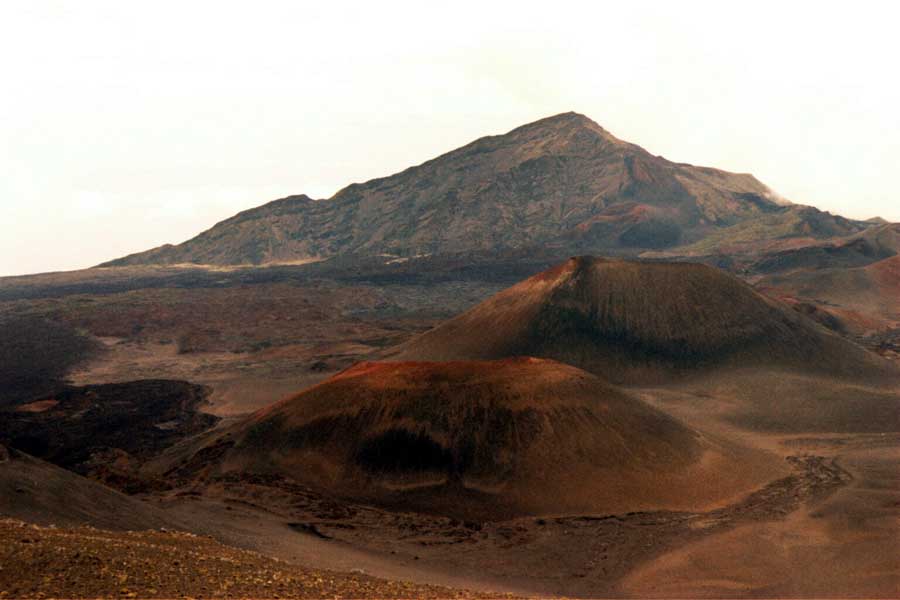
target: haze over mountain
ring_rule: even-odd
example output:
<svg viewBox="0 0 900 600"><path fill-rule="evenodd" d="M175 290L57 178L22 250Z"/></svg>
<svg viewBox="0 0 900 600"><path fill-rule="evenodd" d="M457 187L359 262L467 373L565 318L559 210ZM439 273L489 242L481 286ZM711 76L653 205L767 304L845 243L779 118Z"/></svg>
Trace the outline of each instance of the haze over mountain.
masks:
<svg viewBox="0 0 900 600"><path fill-rule="evenodd" d="M167 245L112 261L101 266L189 263L227 265L318 260L343 255L387 255L393 257L497 251L539 245L566 253L597 251L633 254L646 250L696 244L723 233L727 243L732 236L744 242L776 238L821 239L858 233L873 224L842 219L809 207L790 206L752 176L673 162L615 137L582 114L565 113L527 124L504 135L488 136L395 175L348 186L328 200L314 200L304 195L291 196L242 212L178 246Z"/></svg>

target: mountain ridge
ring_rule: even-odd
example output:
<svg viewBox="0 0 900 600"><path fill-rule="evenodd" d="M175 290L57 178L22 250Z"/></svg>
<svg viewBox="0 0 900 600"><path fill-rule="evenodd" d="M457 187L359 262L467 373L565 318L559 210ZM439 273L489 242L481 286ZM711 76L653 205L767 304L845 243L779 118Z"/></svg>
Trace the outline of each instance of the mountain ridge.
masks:
<svg viewBox="0 0 900 600"><path fill-rule="evenodd" d="M559 248L565 254L599 251L632 255L699 242L714 232L758 218L794 210L752 175L669 161L637 145L619 139L585 116L571 111L526 124L504 134L486 136L395 174L345 186L328 200L315 200L305 195L288 196L236 214L182 244L159 247L104 263L100 266L189 263L219 265L254 264L318 260L347 255L410 257L423 255L498 251L540 245ZM847 221L835 229L847 236L864 230L870 223Z"/></svg>

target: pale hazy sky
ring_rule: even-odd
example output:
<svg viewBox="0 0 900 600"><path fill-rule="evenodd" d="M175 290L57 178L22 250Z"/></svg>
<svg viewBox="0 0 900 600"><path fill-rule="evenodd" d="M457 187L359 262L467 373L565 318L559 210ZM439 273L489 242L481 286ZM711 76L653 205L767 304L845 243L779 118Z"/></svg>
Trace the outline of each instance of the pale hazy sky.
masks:
<svg viewBox="0 0 900 600"><path fill-rule="evenodd" d="M0 17L0 275L79 268L167 242L179 243L238 211L293 193L325 198L347 184L393 173L485 135L501 133L527 122L571 109L585 114L616 135L670 159L752 173L786 198L859 219L879 215L900 222L900 198L894 180L900 173L900 38L896 3L886 2L569 2L291 2L166 2L1 0Z"/></svg>

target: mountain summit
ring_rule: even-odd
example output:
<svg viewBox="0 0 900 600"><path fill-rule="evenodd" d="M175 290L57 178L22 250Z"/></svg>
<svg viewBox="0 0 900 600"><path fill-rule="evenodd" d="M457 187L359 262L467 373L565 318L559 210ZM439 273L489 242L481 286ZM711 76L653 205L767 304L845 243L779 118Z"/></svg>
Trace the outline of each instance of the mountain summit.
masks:
<svg viewBox="0 0 900 600"><path fill-rule="evenodd" d="M569 253L598 251L628 253L695 243L714 232L754 219L793 210L776 201L768 188L752 176L672 162L617 138L585 116L570 112L542 119L497 136L489 136L394 175L346 187L327 200L314 201L306 196L292 196L243 212L176 246L168 245L113 261L102 266L186 263L213 264L257 264L328 258L343 255L374 255L407 256L496 251L540 245Z"/></svg>

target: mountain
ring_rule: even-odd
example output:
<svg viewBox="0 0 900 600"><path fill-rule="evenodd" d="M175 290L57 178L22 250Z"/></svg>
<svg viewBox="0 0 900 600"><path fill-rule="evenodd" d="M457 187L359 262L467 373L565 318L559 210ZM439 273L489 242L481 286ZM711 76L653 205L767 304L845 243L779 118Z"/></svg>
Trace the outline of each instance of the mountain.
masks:
<svg viewBox="0 0 900 600"><path fill-rule="evenodd" d="M733 225L716 229L700 240L663 251L648 252L643 255L649 258L692 258L697 260L714 258L716 263L737 270L751 269L760 257L781 253L805 252L808 247L817 248L828 245L839 245L847 239L866 234L877 226L869 223L852 220L807 206L792 205L782 207L778 210L750 217Z"/></svg>
<svg viewBox="0 0 900 600"><path fill-rule="evenodd" d="M827 330L783 303L767 298L737 278L712 267L691 263L646 262L577 257L528 279L492 297L459 316L408 341L390 354L392 360L483 360L525 355L550 358L582 368L615 382L649 382L681 377L724 366L745 367L762 366L847 377L871 377L894 372L887 362Z"/></svg>
<svg viewBox="0 0 900 600"><path fill-rule="evenodd" d="M819 319L827 319L831 328L861 336L880 332L900 330L900 256L892 256L860 266L823 266L767 275L756 282L756 287L771 296L779 297L807 311L815 313ZM852 260L851 264L871 259L871 255L844 248L839 248L816 257L816 262L829 259L842 265Z"/></svg>
<svg viewBox="0 0 900 600"><path fill-rule="evenodd" d="M305 391L264 409L204 444L184 465L200 465L211 475L279 475L358 501L369 501L399 509L444 514L458 518L493 519L520 515L575 512L607 512L708 503L735 493L761 465L736 447L712 441L640 400L579 369L548 360L517 358L489 362L405 363L361 363Z"/></svg>
<svg viewBox="0 0 900 600"><path fill-rule="evenodd" d="M868 337L873 334L900 330L900 223L879 223L862 232L842 239L825 241L801 247L762 253L746 266L745 273L757 289L788 302L835 330L858 336Z"/></svg>
<svg viewBox="0 0 900 600"><path fill-rule="evenodd" d="M818 269L863 267L879 261L896 256L900 253L900 224L885 223L873 226L859 233L840 239L826 241L802 247L764 253L751 265L750 270L755 273L762 274L781 273L798 270L814 270Z"/></svg>
<svg viewBox="0 0 900 600"><path fill-rule="evenodd" d="M634 254L644 250L695 244L722 230L765 219L789 223L775 234L754 229L753 237L798 236L817 238L858 232L873 224L840 219L808 207L787 206L753 176L672 162L616 137L583 115L565 113L524 125L504 135L486 137L395 175L345 187L329 200L315 200L303 195L287 197L237 214L183 244L165 246L112 261L100 266L191 263L223 265L305 261L353 255L397 257L496 251L537 246L557 248L562 255L595 250Z"/></svg>

